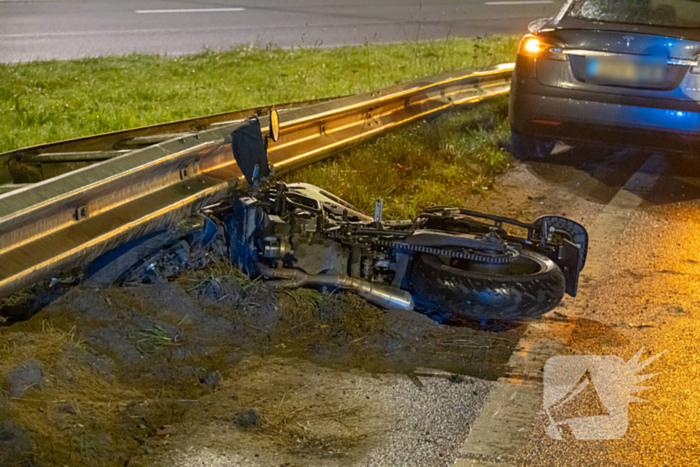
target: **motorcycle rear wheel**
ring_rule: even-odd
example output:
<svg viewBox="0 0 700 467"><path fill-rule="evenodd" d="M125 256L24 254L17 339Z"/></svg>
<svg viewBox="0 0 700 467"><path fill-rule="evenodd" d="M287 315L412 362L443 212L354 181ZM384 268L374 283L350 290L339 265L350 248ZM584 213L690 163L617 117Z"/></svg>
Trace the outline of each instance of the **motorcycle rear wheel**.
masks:
<svg viewBox="0 0 700 467"><path fill-rule="evenodd" d="M466 320L514 320L538 317L550 311L558 305L563 297L565 288L565 279L559 267L547 257L528 251L523 251L516 260L508 264L491 264L477 263L464 260L452 260L451 264L446 264L439 257L423 254L414 258L410 267L408 287L417 303L428 309L444 322L456 322Z"/></svg>

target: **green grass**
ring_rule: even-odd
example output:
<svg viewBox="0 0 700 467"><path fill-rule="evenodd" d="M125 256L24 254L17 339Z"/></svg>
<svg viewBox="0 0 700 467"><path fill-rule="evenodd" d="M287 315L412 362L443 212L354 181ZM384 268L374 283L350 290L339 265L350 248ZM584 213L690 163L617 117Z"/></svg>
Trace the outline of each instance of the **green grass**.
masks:
<svg viewBox="0 0 700 467"><path fill-rule="evenodd" d="M448 38L443 40L386 45L372 45L326 49L296 49L290 50L243 47L224 52L208 52L176 58L152 55L135 55L66 61L35 62L0 66L0 152L37 144L262 105L358 93L453 69L484 66L513 60L517 46L517 37L493 36L485 38Z"/></svg>
<svg viewBox="0 0 700 467"><path fill-rule="evenodd" d="M376 197L384 200L384 217L403 220L421 213L423 208L433 205L449 205L464 206L468 196L488 191L494 176L507 168L511 159L509 153L501 149L501 142L509 139L508 106L507 97L501 97L462 111L451 112L380 137L332 158L296 171L283 178L288 182L306 182L315 184L346 200L364 212L373 214Z"/></svg>
<svg viewBox="0 0 700 467"><path fill-rule="evenodd" d="M149 355L168 346L175 346L180 345L177 335L172 335L160 326L156 325L155 327L148 329L144 329L138 332L135 338L137 338L136 347L145 355Z"/></svg>

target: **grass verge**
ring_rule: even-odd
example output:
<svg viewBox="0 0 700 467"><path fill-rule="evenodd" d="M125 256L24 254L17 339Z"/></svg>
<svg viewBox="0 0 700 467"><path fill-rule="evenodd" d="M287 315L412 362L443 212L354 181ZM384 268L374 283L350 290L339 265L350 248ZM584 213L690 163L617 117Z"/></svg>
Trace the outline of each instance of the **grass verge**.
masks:
<svg viewBox="0 0 700 467"><path fill-rule="evenodd" d="M434 41L326 49L269 49L242 47L223 52L208 52L174 58L154 55L139 55L25 63L0 66L0 152L37 144L262 105L358 93L453 69L484 66L513 60L517 46L517 38L510 36L491 36L484 38L450 38Z"/></svg>
<svg viewBox="0 0 700 467"><path fill-rule="evenodd" d="M501 97L462 111L454 111L381 136L351 150L316 164L302 168L284 177L286 181L313 183L348 201L364 212L372 213L376 197L384 200L385 218L404 219L421 213L423 208L433 205L451 205L462 206L470 195L482 193L490 188L493 177L507 168L511 159L509 153L503 150L501 142L509 139L508 106L507 98Z"/></svg>

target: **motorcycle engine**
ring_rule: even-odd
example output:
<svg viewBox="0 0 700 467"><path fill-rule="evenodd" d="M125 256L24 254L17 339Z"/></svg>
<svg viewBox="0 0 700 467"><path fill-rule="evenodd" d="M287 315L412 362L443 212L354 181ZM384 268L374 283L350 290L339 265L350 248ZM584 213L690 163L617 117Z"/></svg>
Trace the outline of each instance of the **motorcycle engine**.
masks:
<svg viewBox="0 0 700 467"><path fill-rule="evenodd" d="M252 275L258 275L258 261L269 266L301 270L308 274L341 274L347 272L348 252L337 242L329 238L323 227L334 222L325 212L320 202L287 192L286 203L279 202L274 198L269 199L241 198L236 199L224 221L230 248L230 258L233 264Z"/></svg>
<svg viewBox="0 0 700 467"><path fill-rule="evenodd" d="M319 230L319 218L323 213L308 212L300 207L291 211L283 218L278 215L267 215L264 220L262 241L260 247L261 258L274 267L280 261L283 267L288 268L299 269L308 274L338 274L346 272L347 254L339 243L328 239Z"/></svg>

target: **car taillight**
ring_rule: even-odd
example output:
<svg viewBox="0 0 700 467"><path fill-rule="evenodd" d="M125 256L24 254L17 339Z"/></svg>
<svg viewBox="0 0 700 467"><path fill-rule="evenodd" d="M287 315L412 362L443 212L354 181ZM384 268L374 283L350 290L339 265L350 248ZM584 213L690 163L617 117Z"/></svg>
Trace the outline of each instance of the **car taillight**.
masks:
<svg viewBox="0 0 700 467"><path fill-rule="evenodd" d="M526 35L521 41L519 47L518 54L524 56L535 58L545 58L557 60L566 60L566 57L563 51L563 45L554 43L551 41L546 41L539 37L532 35Z"/></svg>

